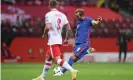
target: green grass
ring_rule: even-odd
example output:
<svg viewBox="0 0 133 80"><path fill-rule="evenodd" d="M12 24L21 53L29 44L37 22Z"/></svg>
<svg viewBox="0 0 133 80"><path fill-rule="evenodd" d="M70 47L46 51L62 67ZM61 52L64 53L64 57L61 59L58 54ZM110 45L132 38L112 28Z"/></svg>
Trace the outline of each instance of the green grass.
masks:
<svg viewBox="0 0 133 80"><path fill-rule="evenodd" d="M133 80L133 64L131 63L89 63L91 64L85 63L78 63L80 64L75 64L74 67L75 68L79 70L79 73L77 77L77 80ZM1 76L2 74L1 78L3 78L0 80L32 80L32 78L34 78L40 75L42 71L43 65L42 63L28 63L16 64L12 64L2 63L1 68ZM71 76L70 72L67 72L64 76L58 77L53 77L52 74L53 76L53 72L52 70L54 69L51 69L48 74L46 78L46 80L71 80ZM54 65L52 68L53 68L56 66Z"/></svg>

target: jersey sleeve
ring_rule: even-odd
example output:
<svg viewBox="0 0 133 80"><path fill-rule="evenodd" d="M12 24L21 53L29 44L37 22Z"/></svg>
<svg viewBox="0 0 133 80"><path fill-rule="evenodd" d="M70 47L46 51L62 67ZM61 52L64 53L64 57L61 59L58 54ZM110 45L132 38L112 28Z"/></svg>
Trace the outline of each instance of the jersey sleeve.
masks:
<svg viewBox="0 0 133 80"><path fill-rule="evenodd" d="M49 17L51 17L49 13L48 12L45 16L45 23L51 23L51 18Z"/></svg>
<svg viewBox="0 0 133 80"><path fill-rule="evenodd" d="M93 19L92 18L88 18L88 21L91 26L92 24Z"/></svg>
<svg viewBox="0 0 133 80"><path fill-rule="evenodd" d="M64 25L69 23L67 18L65 14L64 17Z"/></svg>

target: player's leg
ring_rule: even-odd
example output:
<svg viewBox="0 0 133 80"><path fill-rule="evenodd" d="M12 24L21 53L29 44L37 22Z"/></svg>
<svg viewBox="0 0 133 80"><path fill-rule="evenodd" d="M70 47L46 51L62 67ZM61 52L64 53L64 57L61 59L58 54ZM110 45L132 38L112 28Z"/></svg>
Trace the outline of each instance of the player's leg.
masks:
<svg viewBox="0 0 133 80"><path fill-rule="evenodd" d="M78 55L78 56L74 54L69 58L68 64L71 66L76 62L82 58L87 54L89 53L87 52L81 55ZM64 68L62 70L63 74L64 73L68 70Z"/></svg>
<svg viewBox="0 0 133 80"><path fill-rule="evenodd" d="M126 61L127 53L127 46L125 45L123 49L124 55L123 63L124 62Z"/></svg>
<svg viewBox="0 0 133 80"><path fill-rule="evenodd" d="M74 53L73 54L70 58L69 57L68 63L71 67L74 62L75 59L76 61L76 57ZM75 44L74 49L73 47L73 52L75 52L79 45ZM64 73L68 70L65 68L63 68L62 71Z"/></svg>
<svg viewBox="0 0 133 80"><path fill-rule="evenodd" d="M71 67L73 64L74 63L81 59L83 57L87 54L94 52L94 48L92 48L90 47L86 52L86 49L82 51L82 54L81 54L77 56L77 55L73 53L74 54L70 57L68 62Z"/></svg>
<svg viewBox="0 0 133 80"><path fill-rule="evenodd" d="M31 80L44 80L45 76L46 78L47 73L51 67L52 65L52 57L48 56L49 57L45 60L45 64L41 75L38 77L34 79Z"/></svg>
<svg viewBox="0 0 133 80"><path fill-rule="evenodd" d="M47 73L50 69L52 65L52 57L50 56L47 57L49 58L45 60L45 64L42 72L41 77L45 78L47 74Z"/></svg>
<svg viewBox="0 0 133 80"><path fill-rule="evenodd" d="M46 56L44 67L42 72L40 76L34 79L31 80L44 80L45 76L46 78L47 73L50 69L52 65L52 57L50 52L50 48L49 46L46 54L47 58Z"/></svg>
<svg viewBox="0 0 133 80"><path fill-rule="evenodd" d="M78 59L76 55L74 54L69 58L68 63L71 67ZM63 68L62 71L64 73L68 70L65 68Z"/></svg>
<svg viewBox="0 0 133 80"><path fill-rule="evenodd" d="M79 46L83 48L85 45L83 44L84 45L80 44L82 45L76 46L74 47L73 54L69 59L68 62L71 67L73 64L74 63L81 59L83 57L87 54L92 53L94 50L94 48L93 48L89 47L91 48L86 47L86 49L82 50L81 54L82 52L82 54L77 56L76 53L79 53L76 51ZM86 50L87 49L89 50ZM85 53L85 54L84 55L84 53ZM79 56L81 57L78 57ZM64 72L64 71L63 70L63 72Z"/></svg>
<svg viewBox="0 0 133 80"><path fill-rule="evenodd" d="M55 58L56 61L59 66L60 64L60 66L65 68L69 70L71 71L69 72L73 72L74 70L66 61L62 59L58 56L58 57Z"/></svg>
<svg viewBox="0 0 133 80"><path fill-rule="evenodd" d="M120 45L119 52L119 62L121 62L121 57L122 49Z"/></svg>
<svg viewBox="0 0 133 80"><path fill-rule="evenodd" d="M63 67L68 70L72 73L72 80L76 80L76 76L78 71L73 69L66 61L62 59L58 56L58 57L55 58L56 61L58 65L61 65L59 66Z"/></svg>
<svg viewBox="0 0 133 80"><path fill-rule="evenodd" d="M87 54L92 52L93 49L91 48L89 48L89 46L85 44L79 44L81 45L77 44L77 46L76 44L73 50L73 54L69 59L68 63L71 67L73 64L73 63L77 62L79 60ZM68 70L64 68L62 70L63 74L64 73ZM80 53L80 54L77 53L81 52ZM79 50L80 49L82 50Z"/></svg>
<svg viewBox="0 0 133 80"><path fill-rule="evenodd" d="M72 80L76 80L76 76L77 70L74 70L65 60L61 59L60 55L61 57L60 47L58 45L54 45L54 47L53 45L51 50L53 54L55 60L57 64L61 66L62 67L66 68L67 69L71 72L72 72Z"/></svg>
<svg viewBox="0 0 133 80"><path fill-rule="evenodd" d="M52 45L50 51L51 49L51 53L53 54L50 54L54 56L53 57L58 65L59 65L71 71L72 73L74 70L67 62L62 59L61 59L60 55L61 57L60 46L58 45Z"/></svg>

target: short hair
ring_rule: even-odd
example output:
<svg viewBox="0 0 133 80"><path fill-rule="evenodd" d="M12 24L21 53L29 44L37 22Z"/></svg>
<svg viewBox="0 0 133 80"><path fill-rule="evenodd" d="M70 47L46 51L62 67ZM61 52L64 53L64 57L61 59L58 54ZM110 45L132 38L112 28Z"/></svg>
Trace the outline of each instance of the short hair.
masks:
<svg viewBox="0 0 133 80"><path fill-rule="evenodd" d="M52 8L56 8L58 4L59 3L55 0L50 0L49 3L50 7Z"/></svg>
<svg viewBox="0 0 133 80"><path fill-rule="evenodd" d="M76 10L75 13L79 13L80 16L84 16L84 10L80 8Z"/></svg>

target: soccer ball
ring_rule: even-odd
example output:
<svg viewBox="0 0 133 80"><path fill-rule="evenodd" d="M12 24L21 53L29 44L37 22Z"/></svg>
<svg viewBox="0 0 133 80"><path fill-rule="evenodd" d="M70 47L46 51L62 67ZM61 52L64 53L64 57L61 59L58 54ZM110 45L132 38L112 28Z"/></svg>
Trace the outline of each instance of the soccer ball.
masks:
<svg viewBox="0 0 133 80"><path fill-rule="evenodd" d="M55 67L53 71L54 74L60 73L62 69L61 67Z"/></svg>

